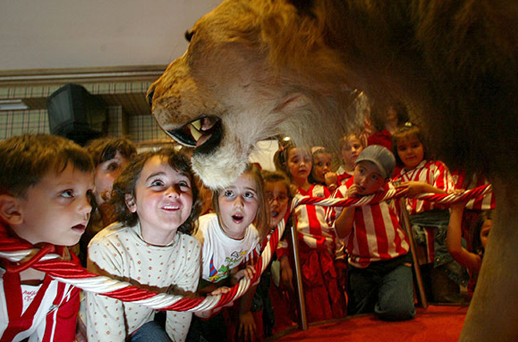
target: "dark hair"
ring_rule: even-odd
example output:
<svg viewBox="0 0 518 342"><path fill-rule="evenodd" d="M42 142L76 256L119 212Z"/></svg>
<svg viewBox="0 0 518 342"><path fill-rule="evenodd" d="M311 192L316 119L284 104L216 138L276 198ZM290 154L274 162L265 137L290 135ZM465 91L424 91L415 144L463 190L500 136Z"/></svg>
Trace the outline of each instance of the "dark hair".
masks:
<svg viewBox="0 0 518 342"><path fill-rule="evenodd" d="M188 176L191 182L192 193L193 197L193 204L189 218L178 228L179 232L190 235L195 231L197 221L202 205L197 185L187 157L181 153L177 153L171 148L163 148L159 150L144 152L136 156L124 170L114 183L110 202L114 208L116 220L126 225L131 227L136 225L138 221L138 214L130 211L126 203L126 195L130 195L134 198L136 198L135 190L136 184L140 176L146 162L155 156L159 156L167 161L169 165L175 170Z"/></svg>
<svg viewBox="0 0 518 342"><path fill-rule="evenodd" d="M255 182L256 188L256 193L258 197L258 204L259 204L256 216L256 227L262 238L266 234L268 227L269 218L268 205L267 201L265 197L264 186L264 182L259 168L257 165L249 163L245 169L242 174L247 173L251 175ZM213 191L212 202L213 200L213 207L217 215L219 220L220 211L219 200L219 195L227 189L222 188Z"/></svg>
<svg viewBox="0 0 518 342"><path fill-rule="evenodd" d="M34 186L52 169L60 175L70 162L76 169L82 172L94 172L94 166L91 158L88 152L82 147L68 139L59 136L47 134L23 134L25 135L16 136L0 142L0 194L9 194L19 197L24 197L28 188Z"/></svg>
<svg viewBox="0 0 518 342"><path fill-rule="evenodd" d="M91 155L95 165L96 166L104 162L114 158L117 152L119 152L121 156L129 160L133 158L137 153L135 145L129 140L125 138L119 137L104 137L89 141L86 147L88 151Z"/></svg>
<svg viewBox="0 0 518 342"><path fill-rule="evenodd" d="M331 160L333 157L332 153L325 148L322 147L317 149L313 152L311 156L312 158L312 166L308 179L309 183L314 184L320 184L325 186L325 183L319 183L316 179L314 175L315 167L315 161L316 155L321 154L327 154L331 155Z"/></svg>
<svg viewBox="0 0 518 342"><path fill-rule="evenodd" d="M396 111L397 115L397 125L399 126L410 120L410 118L407 107L404 102L397 100L389 104L381 103L376 102L371 105L371 119L374 127L376 131L381 131L385 128L385 124L388 111L392 107Z"/></svg>
<svg viewBox="0 0 518 342"><path fill-rule="evenodd" d="M392 137L392 151L396 159L397 165L402 166L404 165L398 154L398 141L405 139L412 137L416 137L421 143L423 145L424 159L428 160L430 157L427 140L423 129L419 126L410 122L407 122L401 127L396 130Z"/></svg>
<svg viewBox="0 0 518 342"><path fill-rule="evenodd" d="M494 212L493 210L486 210L481 213L474 225L473 234L472 249L474 252L482 257L484 253L484 247L481 242L480 235L485 221L489 220L493 220Z"/></svg>

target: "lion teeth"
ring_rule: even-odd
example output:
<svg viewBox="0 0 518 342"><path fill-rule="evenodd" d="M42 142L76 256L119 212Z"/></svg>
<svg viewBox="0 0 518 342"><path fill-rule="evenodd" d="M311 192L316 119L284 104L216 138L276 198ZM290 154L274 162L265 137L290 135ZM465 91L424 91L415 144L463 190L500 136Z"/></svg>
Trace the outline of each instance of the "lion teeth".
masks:
<svg viewBox="0 0 518 342"><path fill-rule="evenodd" d="M190 126L190 132L195 141L198 141L200 139L203 134L197 129L196 128L192 123ZM197 121L198 123L200 122L198 121Z"/></svg>
<svg viewBox="0 0 518 342"><path fill-rule="evenodd" d="M190 124L196 128L196 130L200 131L199 130L201 129L202 123L201 125L201 120L197 120L193 122Z"/></svg>

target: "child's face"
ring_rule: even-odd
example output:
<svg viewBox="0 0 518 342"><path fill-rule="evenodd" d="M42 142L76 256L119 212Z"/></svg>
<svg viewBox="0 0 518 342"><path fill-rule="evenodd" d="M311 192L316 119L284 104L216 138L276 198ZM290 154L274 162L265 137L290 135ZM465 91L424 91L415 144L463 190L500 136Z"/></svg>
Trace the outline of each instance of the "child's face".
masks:
<svg viewBox="0 0 518 342"><path fill-rule="evenodd" d="M218 196L219 212L222 228L226 235L234 239L240 239L244 237L247 228L256 219L257 211L259 206L258 197L256 189L256 183L253 177L250 173L243 173L232 185L220 191Z"/></svg>
<svg viewBox="0 0 518 342"><path fill-rule="evenodd" d="M349 166L352 168L354 167L356 159L363 150L363 147L359 139L354 135L349 137L343 147L341 151L342 155L345 165Z"/></svg>
<svg viewBox="0 0 518 342"><path fill-rule="evenodd" d="M129 161L124 157L117 151L114 158L108 160L104 162L97 165L95 173L95 195L96 203L100 205L107 201L110 197L113 186L115 180L122 172L127 165Z"/></svg>
<svg viewBox="0 0 518 342"><path fill-rule="evenodd" d="M480 231L480 240L483 248L485 249L487 245L488 239L489 234L492 227L492 220L488 219L487 218L484 222Z"/></svg>
<svg viewBox="0 0 518 342"><path fill-rule="evenodd" d="M306 181L311 171L312 166L312 162L311 158L307 152L301 149L297 148L293 148L289 150L288 157L288 169L290 174L292 178L295 182L302 181Z"/></svg>
<svg viewBox="0 0 518 342"><path fill-rule="evenodd" d="M397 143L397 151L400 158L403 163L407 169L412 169L420 164L424 157L424 150L423 145L419 139L415 136L410 136L400 139Z"/></svg>
<svg viewBox="0 0 518 342"><path fill-rule="evenodd" d="M268 200L271 217L270 224L270 228L276 227L279 222L283 219L287 211L289 199L288 190L285 183L282 181L275 182L265 182L265 194Z"/></svg>
<svg viewBox="0 0 518 342"><path fill-rule="evenodd" d="M361 161L355 166L354 177L354 183L358 188L358 195L364 196L373 194L379 190L385 182L378 168L374 163L367 161Z"/></svg>
<svg viewBox="0 0 518 342"><path fill-rule="evenodd" d="M325 183L325 174L331 170L332 157L331 154L327 153L319 153L315 155L314 154L313 175L313 176L317 182L321 183Z"/></svg>
<svg viewBox="0 0 518 342"><path fill-rule="evenodd" d="M188 175L182 173L175 170L170 166L165 158L157 155L146 161L135 186L135 200L128 195L127 204L130 211L137 214L141 225L142 234L145 241L149 243L166 244L172 240L177 230L189 217L192 209L193 199L191 180Z"/></svg>
<svg viewBox="0 0 518 342"><path fill-rule="evenodd" d="M22 238L34 244L44 242L62 246L71 246L77 243L84 232L89 219L92 208L90 202L94 186L93 181L93 173L79 171L69 162L64 171L58 174L54 170L50 171L34 186L28 189L26 197L18 199L23 222L19 225L12 226L13 230Z"/></svg>

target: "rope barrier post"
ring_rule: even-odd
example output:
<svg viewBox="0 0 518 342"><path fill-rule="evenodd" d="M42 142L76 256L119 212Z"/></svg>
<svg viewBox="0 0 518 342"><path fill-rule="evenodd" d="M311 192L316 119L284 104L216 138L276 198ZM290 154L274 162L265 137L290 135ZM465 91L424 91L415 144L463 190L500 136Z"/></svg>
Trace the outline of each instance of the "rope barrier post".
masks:
<svg viewBox="0 0 518 342"><path fill-rule="evenodd" d="M286 227L290 232L289 237L290 235L294 264L294 274L296 285L295 287L297 296L297 307L299 314L298 316L299 320L299 328L302 330L306 330L309 328L308 325L306 311L302 278L301 266L300 262L298 240L295 227Z"/></svg>
<svg viewBox="0 0 518 342"><path fill-rule="evenodd" d="M424 308L428 308L428 303L427 301L421 274L420 269L415 242L412 232L412 228L410 224L409 216L408 212L406 208L405 198L403 196L400 200L400 205L401 217L400 221L407 235L409 241L411 253L412 253L413 265L415 280L417 284L421 306Z"/></svg>

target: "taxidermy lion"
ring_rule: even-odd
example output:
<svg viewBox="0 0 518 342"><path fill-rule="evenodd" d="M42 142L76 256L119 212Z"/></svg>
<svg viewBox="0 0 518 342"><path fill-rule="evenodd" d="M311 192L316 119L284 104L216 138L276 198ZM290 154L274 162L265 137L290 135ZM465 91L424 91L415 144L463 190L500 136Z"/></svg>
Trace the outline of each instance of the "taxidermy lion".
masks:
<svg viewBox="0 0 518 342"><path fill-rule="evenodd" d="M190 42L187 52L169 66L162 77L154 83L149 92L155 117L162 128L180 143L196 147L192 160L195 170L207 185L214 188L228 184L242 171L255 142L279 134L288 134L298 142L331 146L356 118L353 103L357 93L361 92L380 104L394 98L404 99L425 124L439 157L452 168L460 167L487 175L493 184L498 203L498 215L493 227L477 286L460 339L464 341L518 341L518 37L518 2L493 0L422 1L414 0L375 1L345 0L228 0L199 20L186 36Z"/></svg>

